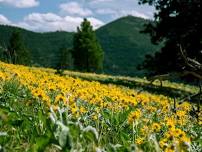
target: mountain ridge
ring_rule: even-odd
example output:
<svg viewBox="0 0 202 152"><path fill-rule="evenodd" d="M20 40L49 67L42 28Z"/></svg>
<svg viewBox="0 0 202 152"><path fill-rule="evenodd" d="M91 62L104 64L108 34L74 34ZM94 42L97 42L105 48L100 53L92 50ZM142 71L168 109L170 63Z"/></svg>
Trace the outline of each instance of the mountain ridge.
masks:
<svg viewBox="0 0 202 152"><path fill-rule="evenodd" d="M132 76L141 74L141 72L137 71L136 66L142 62L146 54L151 54L159 50L159 46L154 46L150 41L149 35L141 34L140 31L144 29L144 25L150 21L140 18L131 16L127 16L118 19L107 24L103 26L96 30L96 34L99 41L101 45L105 52L104 72L108 74L119 75L128 75ZM33 63L41 66L48 67L54 67L58 59L58 53L60 48L63 47L72 48L73 38L74 32L59 31L51 32L35 32L27 30L22 28L2 25L0 25L0 45L8 45L9 38L12 32L16 29L20 30L22 34L23 38L28 49L31 51Z"/></svg>

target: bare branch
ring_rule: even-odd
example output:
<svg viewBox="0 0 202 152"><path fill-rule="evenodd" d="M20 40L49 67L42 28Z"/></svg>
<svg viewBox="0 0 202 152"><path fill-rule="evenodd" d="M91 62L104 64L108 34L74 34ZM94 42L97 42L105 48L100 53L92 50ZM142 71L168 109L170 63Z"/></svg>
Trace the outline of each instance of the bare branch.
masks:
<svg viewBox="0 0 202 152"><path fill-rule="evenodd" d="M202 64L198 61L187 56L186 51L187 50L183 50L181 45L179 45L180 49L180 52L183 59L187 67L189 67L189 69L191 70L182 72L186 75L190 74L190 75L194 76L194 77L199 79L202 80Z"/></svg>

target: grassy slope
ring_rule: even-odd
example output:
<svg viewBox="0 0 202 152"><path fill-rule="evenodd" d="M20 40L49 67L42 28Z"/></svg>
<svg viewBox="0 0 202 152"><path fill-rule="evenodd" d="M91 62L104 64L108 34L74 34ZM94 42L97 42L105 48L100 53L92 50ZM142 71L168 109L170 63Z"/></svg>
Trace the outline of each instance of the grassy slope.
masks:
<svg viewBox="0 0 202 152"><path fill-rule="evenodd" d="M2 150L1 146L8 151L29 151L36 152L40 151L54 152L65 151L69 145L65 145L65 149L61 150L57 145L61 143L54 137L53 133L62 133L64 136L64 132L55 129L56 127L49 121L48 116L49 110L45 108L41 102L32 96L30 91L25 87L20 85L16 78L11 80L5 83L2 81L0 81L0 132L4 134L0 140L0 151ZM71 137L74 144L77 143L73 139L74 138L79 140L84 148L87 144L89 149L84 151L93 151L95 138L91 132L84 132L77 127L81 125L82 127L90 125L95 126L98 132L102 136L100 145L108 149L105 151L113 151L112 144L120 143L125 145L117 148L117 152L126 151L131 151L130 146L130 142L128 143L131 137L132 132L131 126L127 125L126 121L129 111L125 111L118 113L114 113L105 109L99 113L103 117L104 121L100 122L97 120L92 121L88 116L86 117L79 117L79 121L76 120L69 115L68 121L67 125L70 130ZM103 75L65 71L65 74L75 77L86 79L90 81L96 81L112 83L120 82L124 83L131 82L136 83L134 82L139 82L139 88L143 84L148 85L148 82L146 80L139 78L122 77L118 77ZM172 88L174 91L174 88L178 90L181 94L185 92L193 93L197 91L195 87L186 85L167 82L165 82L165 86ZM151 141L141 147L145 151L156 151ZM200 138L201 131L201 127L195 124L192 131L196 131ZM42 71L52 73L56 71L49 69L41 69ZM195 143L199 143L199 151L200 149L201 142L200 139ZM153 88L158 88L158 84L154 84ZM3 67L1 67L0 71L4 72ZM31 71L39 68L30 68ZM81 132L84 137L80 139ZM80 100L78 103L79 104L83 103ZM101 127L101 133L98 131ZM108 140L113 142L109 144ZM82 123L77 124L80 120ZM108 122L107 126L104 122ZM62 138L63 142L66 138ZM152 121L156 121L153 118ZM160 138L162 133L160 133Z"/></svg>
<svg viewBox="0 0 202 152"><path fill-rule="evenodd" d="M131 75L138 74L136 66L143 61L145 54L152 53L158 50L158 47L151 44L148 36L140 33L144 25L147 21L143 19L130 16L126 16L104 26L96 31L99 40L105 52L105 72L109 74L127 75ZM63 32L40 33L36 33L32 32L22 29L21 29L25 42L27 46L31 51L33 56L33 61L43 66L54 66L58 59L58 51L60 47L72 47L72 43L73 33ZM0 26L0 45L7 44L10 36L12 32L15 28L8 26Z"/></svg>

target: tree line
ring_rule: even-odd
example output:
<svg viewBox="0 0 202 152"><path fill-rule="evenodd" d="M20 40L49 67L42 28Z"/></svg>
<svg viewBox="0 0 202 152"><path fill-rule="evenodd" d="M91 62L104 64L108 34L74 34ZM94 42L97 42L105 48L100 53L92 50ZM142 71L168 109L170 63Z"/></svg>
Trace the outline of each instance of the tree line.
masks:
<svg viewBox="0 0 202 152"><path fill-rule="evenodd" d="M146 4L151 5L155 8L154 21L152 20L149 24L145 25L144 33L150 33L152 44L161 44L162 48L157 52L153 55L149 54L145 56L145 60L142 64L137 67L141 70L146 70L148 75L154 75L163 74L171 72L176 72L182 71L186 68L184 62L183 58L180 51L180 46L185 50L186 56L200 63L202 62L202 24L201 20L202 16L201 10L202 0L139 0L140 5ZM60 59L56 66L59 72L67 68L71 68L82 71L91 72L99 72L103 70L103 65L104 53L97 39L90 22L85 18L80 27L78 27L73 40L73 48L63 48L62 46L59 52ZM17 32L12 35L10 39L10 43L7 48L2 51L1 55L7 62L17 64L30 64L30 57L29 52L23 43L18 33Z"/></svg>
<svg viewBox="0 0 202 152"><path fill-rule="evenodd" d="M9 42L8 46L1 46L0 49L0 59L5 62L9 63L16 64L30 65L31 63L31 58L30 54L23 41L20 32L16 30L16 31L13 32L9 40Z"/></svg>
<svg viewBox="0 0 202 152"><path fill-rule="evenodd" d="M95 30L94 32L93 28L90 23L87 19L84 19L80 26L80 27L77 28L77 32L74 34L73 47L74 48L70 48L62 47L58 50L59 61L56 63L55 68L56 68L58 73L61 73L63 70L68 69L72 69L81 71L86 72L102 72L103 68L104 52L101 47L96 37ZM15 30L12 34L9 40L9 44L6 46L1 46L0 49L0 59L5 62L14 64L31 65L32 65L31 56L31 54L24 44L22 36L19 30Z"/></svg>
<svg viewBox="0 0 202 152"><path fill-rule="evenodd" d="M139 0L140 5L147 4L155 7L154 21L151 22L145 26L144 33L149 33L151 37L152 44L162 44L163 46L160 50L153 55L149 54L145 56L145 60L139 67L139 69L146 69L149 75L154 75L163 74L171 72L178 72L182 71L186 68L185 63L180 51L180 47L187 51L185 55L199 62L202 62L202 21L201 23L202 15L201 10L202 0Z"/></svg>

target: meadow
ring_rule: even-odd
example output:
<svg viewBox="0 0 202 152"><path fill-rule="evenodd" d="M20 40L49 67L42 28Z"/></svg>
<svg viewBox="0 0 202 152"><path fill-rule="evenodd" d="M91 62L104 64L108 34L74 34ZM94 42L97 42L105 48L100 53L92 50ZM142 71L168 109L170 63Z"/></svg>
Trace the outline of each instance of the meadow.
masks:
<svg viewBox="0 0 202 152"><path fill-rule="evenodd" d="M198 92L198 88L195 86L186 85L182 83L177 83L166 81L163 82L163 87L159 87L159 81L152 84L145 79L141 78L119 77L65 71L63 76L57 75L53 69L29 67L18 65L7 64L0 61L0 151L33 151L31 152L46 151L55 152L62 151L71 152L75 151L100 152L104 151L115 152L136 152L184 152L188 151L193 152L202 151L202 117L201 113L196 114L193 110L196 105L187 101L179 102L185 96Z"/></svg>

